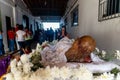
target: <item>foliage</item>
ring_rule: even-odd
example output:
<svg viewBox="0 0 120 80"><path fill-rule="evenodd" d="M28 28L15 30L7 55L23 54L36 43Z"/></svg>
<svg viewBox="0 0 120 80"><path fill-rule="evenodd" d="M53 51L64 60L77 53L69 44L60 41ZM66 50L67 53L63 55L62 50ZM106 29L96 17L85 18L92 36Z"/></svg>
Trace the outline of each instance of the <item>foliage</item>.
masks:
<svg viewBox="0 0 120 80"><path fill-rule="evenodd" d="M42 67L45 67L40 63L41 57L40 53L35 51L34 55L31 57L31 61L33 65L32 70L32 71L36 71L38 69Z"/></svg>
<svg viewBox="0 0 120 80"><path fill-rule="evenodd" d="M119 69L115 68L111 70L110 73L115 75L116 76L120 71Z"/></svg>

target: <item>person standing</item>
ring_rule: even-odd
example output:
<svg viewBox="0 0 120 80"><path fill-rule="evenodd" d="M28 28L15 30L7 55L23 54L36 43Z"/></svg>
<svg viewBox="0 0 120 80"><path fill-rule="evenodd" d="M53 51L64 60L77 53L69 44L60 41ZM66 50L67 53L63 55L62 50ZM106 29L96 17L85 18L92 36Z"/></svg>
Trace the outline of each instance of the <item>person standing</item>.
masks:
<svg viewBox="0 0 120 80"><path fill-rule="evenodd" d="M32 33L27 26L25 29L26 34L25 37L25 45L27 46L31 46L32 40Z"/></svg>
<svg viewBox="0 0 120 80"><path fill-rule="evenodd" d="M16 32L20 29L17 28L19 28L19 24L16 24L15 28L15 32Z"/></svg>
<svg viewBox="0 0 120 80"><path fill-rule="evenodd" d="M54 32L52 28L53 27L50 27L49 36L50 36L49 41L52 42L54 37Z"/></svg>
<svg viewBox="0 0 120 80"><path fill-rule="evenodd" d="M23 32L23 25L21 25L20 24L19 29L16 33L16 37L20 48L20 55L22 55L24 53L23 50L25 47L25 38L26 34L24 30Z"/></svg>
<svg viewBox="0 0 120 80"><path fill-rule="evenodd" d="M58 40L59 40L65 37L69 37L68 32L67 34L66 27L64 26L62 26L61 32L59 37Z"/></svg>
<svg viewBox="0 0 120 80"><path fill-rule="evenodd" d="M8 30L8 34L9 44L9 49L10 53L12 51L14 51L15 47L15 39L14 41L15 37L15 33L13 28L11 28Z"/></svg>
<svg viewBox="0 0 120 80"><path fill-rule="evenodd" d="M20 49L17 41L17 38L15 36L15 47L18 51ZM15 33L19 30L18 27L19 29L19 24L16 24L15 29Z"/></svg>
<svg viewBox="0 0 120 80"><path fill-rule="evenodd" d="M1 55L5 54L3 42L2 30L0 30L0 55Z"/></svg>

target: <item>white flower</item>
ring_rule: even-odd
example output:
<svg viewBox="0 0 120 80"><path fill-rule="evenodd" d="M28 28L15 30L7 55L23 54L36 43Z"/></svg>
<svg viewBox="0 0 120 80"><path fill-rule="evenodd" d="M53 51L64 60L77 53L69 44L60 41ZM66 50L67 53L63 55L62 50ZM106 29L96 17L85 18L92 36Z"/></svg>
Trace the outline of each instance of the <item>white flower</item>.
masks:
<svg viewBox="0 0 120 80"><path fill-rule="evenodd" d="M33 65L33 64L29 62L29 63L24 64L23 67L23 71L26 75L27 74L31 72L31 68Z"/></svg>
<svg viewBox="0 0 120 80"><path fill-rule="evenodd" d="M28 55L30 59L33 55L34 55L35 51L33 48L32 51L29 55Z"/></svg>
<svg viewBox="0 0 120 80"><path fill-rule="evenodd" d="M15 68L11 68L11 73L15 74L18 70L17 67Z"/></svg>
<svg viewBox="0 0 120 80"><path fill-rule="evenodd" d="M23 65L21 61L20 60L17 64L17 68L18 70L22 70Z"/></svg>
<svg viewBox="0 0 120 80"><path fill-rule="evenodd" d="M48 67L44 69L42 69L42 68L37 70L36 72L31 75L31 78L33 79L30 79L30 80L34 79L32 80L54 80L51 75L51 71L49 67Z"/></svg>
<svg viewBox="0 0 120 80"><path fill-rule="evenodd" d="M42 80L42 78L37 74L33 73L30 77L30 79L28 80Z"/></svg>
<svg viewBox="0 0 120 80"><path fill-rule="evenodd" d="M48 65L45 69L47 74L46 80L54 80L54 77L51 76L51 70L49 66Z"/></svg>
<svg viewBox="0 0 120 80"><path fill-rule="evenodd" d="M73 69L72 74L73 72L73 75L72 80L93 80L93 76L91 72L87 70L84 66L81 66L81 67L77 69Z"/></svg>
<svg viewBox="0 0 120 80"><path fill-rule="evenodd" d="M116 50L115 57L118 59L120 59L120 51L118 50Z"/></svg>
<svg viewBox="0 0 120 80"><path fill-rule="evenodd" d="M99 53L100 53L99 47L98 49L96 46L95 50Z"/></svg>
<svg viewBox="0 0 120 80"><path fill-rule="evenodd" d="M15 80L23 80L23 76L24 74L22 72L18 71L17 70L14 74L14 76Z"/></svg>
<svg viewBox="0 0 120 80"><path fill-rule="evenodd" d="M103 73L102 75L95 78L94 80L114 80L114 74L108 73Z"/></svg>
<svg viewBox="0 0 120 80"><path fill-rule="evenodd" d="M15 80L13 74L12 73L8 73L5 77L6 77L6 80Z"/></svg>
<svg viewBox="0 0 120 80"><path fill-rule="evenodd" d="M17 60L15 59L13 59L10 63L10 67L12 68L16 68L17 64Z"/></svg>
<svg viewBox="0 0 120 80"><path fill-rule="evenodd" d="M58 67L54 67L51 69L51 73L52 77L56 78L60 78L60 71Z"/></svg>
<svg viewBox="0 0 120 80"><path fill-rule="evenodd" d="M20 58L21 62L24 64L28 63L30 60L28 55L27 54L23 54Z"/></svg>
<svg viewBox="0 0 120 80"><path fill-rule="evenodd" d="M118 73L116 77L116 80L120 80L120 73Z"/></svg>
<svg viewBox="0 0 120 80"><path fill-rule="evenodd" d="M101 52L103 59L106 55L106 51L102 50L102 54Z"/></svg>
<svg viewBox="0 0 120 80"><path fill-rule="evenodd" d="M64 80L68 79L72 76L72 72L71 69L70 69L66 67L62 67L61 69L60 67L60 77Z"/></svg>
<svg viewBox="0 0 120 80"><path fill-rule="evenodd" d="M42 46L38 43L37 42L36 51L41 52L42 50Z"/></svg>
<svg viewBox="0 0 120 80"><path fill-rule="evenodd" d="M15 74L16 72L17 70L18 72L17 64L17 60L15 59L11 61L10 64L11 69L11 73Z"/></svg>
<svg viewBox="0 0 120 80"><path fill-rule="evenodd" d="M23 80L30 80L31 73L30 75L30 73L28 74L23 76Z"/></svg>
<svg viewBox="0 0 120 80"><path fill-rule="evenodd" d="M22 65L21 61L18 61L17 64L17 66L22 66Z"/></svg>

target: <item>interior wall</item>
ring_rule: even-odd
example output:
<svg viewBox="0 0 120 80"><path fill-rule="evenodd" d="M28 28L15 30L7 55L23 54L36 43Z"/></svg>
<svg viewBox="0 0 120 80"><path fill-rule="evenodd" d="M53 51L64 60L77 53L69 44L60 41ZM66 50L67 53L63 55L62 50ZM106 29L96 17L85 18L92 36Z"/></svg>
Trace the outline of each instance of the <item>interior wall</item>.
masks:
<svg viewBox="0 0 120 80"><path fill-rule="evenodd" d="M90 35L94 38L95 38L97 45L98 48L106 50L120 50L120 35L119 37L120 31L120 17L107 20L100 22L98 20L98 12L99 4L99 0L78 0L75 5L71 8L70 12L68 12L68 14L64 16L64 18L67 17L68 23L67 30L71 37L71 38L75 38L85 35ZM71 27L71 16L70 14L72 10L77 5L79 5L79 25L75 27ZM70 7L72 3L72 0L69 0L69 5Z"/></svg>
<svg viewBox="0 0 120 80"><path fill-rule="evenodd" d="M13 15L13 8L9 5L5 4L1 2L0 3L1 17L2 24L3 36L4 36L3 39L4 46L5 50L8 50L8 46L7 43L8 45L7 40L7 36L6 25L6 21L5 17L7 16L11 18L12 21ZM12 24L11 23L11 25L12 25Z"/></svg>

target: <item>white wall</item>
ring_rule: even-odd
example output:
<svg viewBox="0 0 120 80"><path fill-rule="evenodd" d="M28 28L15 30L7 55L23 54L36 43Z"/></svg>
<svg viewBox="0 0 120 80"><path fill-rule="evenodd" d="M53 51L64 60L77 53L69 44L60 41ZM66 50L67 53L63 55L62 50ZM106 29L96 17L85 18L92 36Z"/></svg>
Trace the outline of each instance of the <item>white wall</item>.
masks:
<svg viewBox="0 0 120 80"><path fill-rule="evenodd" d="M98 14L99 0L78 0L78 1L74 6L73 8L77 5L79 4L79 26L75 27L71 27L70 15L70 11L67 15L68 16L64 16L64 18L67 17L68 23L67 30L69 34L70 34L72 38L75 38L79 36L79 37L83 35L90 35L95 38L97 45L100 49L109 50L116 50L116 49L120 50L120 35L119 37L120 33L120 17L112 19L106 20L107 21L98 22ZM72 2L69 2L69 6L71 5L70 3ZM69 0L72 1L74 0Z"/></svg>
<svg viewBox="0 0 120 80"><path fill-rule="evenodd" d="M27 15L25 16L29 17L29 26L32 22L33 24L34 19L35 19L31 14L31 13L24 2L21 0L15 0L16 7L15 8L15 14L16 12L15 16L15 20L16 20L14 25L17 24L23 24L23 15Z"/></svg>
<svg viewBox="0 0 120 80"><path fill-rule="evenodd" d="M2 26L3 34L4 38L3 36L4 47L7 51L8 49L7 40L7 36L6 25L6 21L5 17L7 16L11 18L12 20L13 16L13 8L11 6L1 2L0 3L1 16Z"/></svg>

